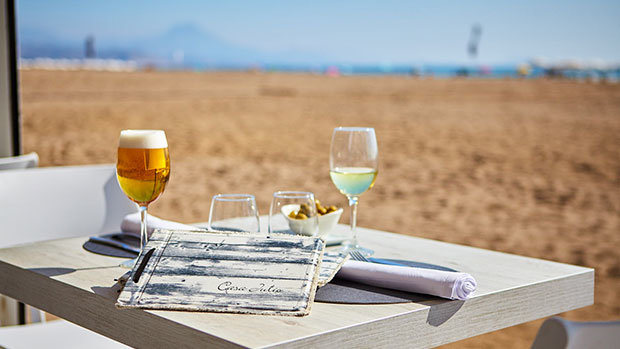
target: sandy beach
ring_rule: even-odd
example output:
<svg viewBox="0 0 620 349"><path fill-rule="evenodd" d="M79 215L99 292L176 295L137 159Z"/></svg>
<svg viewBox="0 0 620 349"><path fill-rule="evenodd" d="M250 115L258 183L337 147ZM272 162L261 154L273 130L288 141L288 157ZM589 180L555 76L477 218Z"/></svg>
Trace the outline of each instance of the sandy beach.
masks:
<svg viewBox="0 0 620 349"><path fill-rule="evenodd" d="M425 79L401 77L336 77L267 73L138 72L134 73L35 71L21 71L24 152L37 151L43 166L114 163L120 129L134 128L164 129L168 137L172 166L171 179L164 195L151 206L151 212L161 217L186 222L207 221L211 196L218 193L247 192L256 195L261 215L268 213L272 191L286 189L313 191L322 202L344 206L346 201L329 180L329 148L332 128L343 125L375 127L381 156L376 186L361 197L358 220L360 226L596 268L595 305L561 315L572 320L608 320L620 318L620 104L620 84L599 84L562 80ZM505 347L520 348L529 346L542 322L540 320L452 344L453 348ZM347 210L340 223L348 223Z"/></svg>

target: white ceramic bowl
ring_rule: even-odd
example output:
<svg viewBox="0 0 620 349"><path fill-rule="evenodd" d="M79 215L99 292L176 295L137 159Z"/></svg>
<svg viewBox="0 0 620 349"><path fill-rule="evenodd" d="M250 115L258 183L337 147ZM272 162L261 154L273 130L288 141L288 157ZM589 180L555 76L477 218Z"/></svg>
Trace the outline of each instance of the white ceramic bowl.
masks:
<svg viewBox="0 0 620 349"><path fill-rule="evenodd" d="M287 216L293 211L298 211L301 206L294 204L282 206L281 211L288 221L290 229L297 234L304 235L310 235L305 232L310 230L308 226L311 221L306 219L307 220L294 219ZM333 230L342 215L343 209L341 207L335 211L324 215L318 215L318 231L319 229L318 237L323 237Z"/></svg>

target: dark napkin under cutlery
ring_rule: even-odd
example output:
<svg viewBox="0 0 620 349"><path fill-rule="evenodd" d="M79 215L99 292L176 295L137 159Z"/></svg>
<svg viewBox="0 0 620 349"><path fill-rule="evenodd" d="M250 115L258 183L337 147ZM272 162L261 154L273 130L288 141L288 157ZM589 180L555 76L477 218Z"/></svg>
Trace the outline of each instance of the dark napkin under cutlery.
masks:
<svg viewBox="0 0 620 349"><path fill-rule="evenodd" d="M102 237L98 236L94 236L89 238L89 241L102 244L107 245L114 247L119 248L126 251L131 252L138 254L140 252L139 248L133 246L112 238Z"/></svg>
<svg viewBox="0 0 620 349"><path fill-rule="evenodd" d="M90 239L83 244L83 248L90 252L102 255L125 258L135 258L139 252L140 238L132 234L122 233L111 233L89 238ZM129 248L120 247L124 245Z"/></svg>

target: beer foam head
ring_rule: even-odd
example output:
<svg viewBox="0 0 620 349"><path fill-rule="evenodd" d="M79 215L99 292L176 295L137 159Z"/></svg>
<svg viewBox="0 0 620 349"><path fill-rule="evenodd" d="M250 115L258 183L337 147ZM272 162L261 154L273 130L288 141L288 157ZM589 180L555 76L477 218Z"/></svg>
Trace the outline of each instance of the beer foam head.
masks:
<svg viewBox="0 0 620 349"><path fill-rule="evenodd" d="M152 149L167 148L168 145L164 130L122 130L119 141L119 148L129 148Z"/></svg>

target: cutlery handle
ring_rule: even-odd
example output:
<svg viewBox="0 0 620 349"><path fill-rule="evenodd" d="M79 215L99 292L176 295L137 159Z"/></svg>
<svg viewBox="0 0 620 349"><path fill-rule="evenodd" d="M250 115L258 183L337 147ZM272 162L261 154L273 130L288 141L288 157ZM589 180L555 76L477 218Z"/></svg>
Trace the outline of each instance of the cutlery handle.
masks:
<svg viewBox="0 0 620 349"><path fill-rule="evenodd" d="M138 282L149 260L153 254L155 250L155 248L151 248L144 256L133 277L133 282L136 283Z"/></svg>

